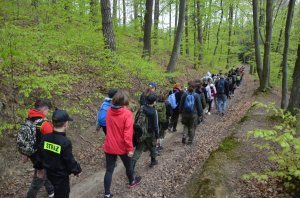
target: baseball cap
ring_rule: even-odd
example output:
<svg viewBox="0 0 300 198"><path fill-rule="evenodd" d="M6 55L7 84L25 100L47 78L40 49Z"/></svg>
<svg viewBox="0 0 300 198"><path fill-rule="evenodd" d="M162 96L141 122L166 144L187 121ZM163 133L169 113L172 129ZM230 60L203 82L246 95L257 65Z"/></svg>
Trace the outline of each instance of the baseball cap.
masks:
<svg viewBox="0 0 300 198"><path fill-rule="evenodd" d="M155 82L150 82L149 81L148 86L155 87L156 89L157 85Z"/></svg>
<svg viewBox="0 0 300 198"><path fill-rule="evenodd" d="M60 122L73 121L73 120L68 114L66 111L60 109L56 109L53 113L52 118L53 122Z"/></svg>

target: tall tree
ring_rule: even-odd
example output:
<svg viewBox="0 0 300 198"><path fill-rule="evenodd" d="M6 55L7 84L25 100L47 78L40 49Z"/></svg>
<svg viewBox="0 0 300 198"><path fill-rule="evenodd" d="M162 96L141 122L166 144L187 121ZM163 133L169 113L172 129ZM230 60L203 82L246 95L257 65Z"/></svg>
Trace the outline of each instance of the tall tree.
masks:
<svg viewBox="0 0 300 198"><path fill-rule="evenodd" d="M223 6L223 0L220 0L221 14L219 23L216 38L217 36L216 40L217 39L213 54L212 64L214 62L214 58L216 54L217 49L219 44L219 35L221 28L221 23L222 25L224 11Z"/></svg>
<svg viewBox="0 0 300 198"><path fill-rule="evenodd" d="M253 21L254 37L255 53L256 67L258 75L260 82L260 86L262 86L263 70L263 68L261 58L260 46L259 37L259 28L258 11L258 1L256 0L252 0L253 14Z"/></svg>
<svg viewBox="0 0 300 198"><path fill-rule="evenodd" d="M203 36L202 21L202 17L203 19L201 12L202 12L201 8L201 4L200 0L197 0L197 30L199 46L199 54L198 58L200 62L201 61L203 57Z"/></svg>
<svg viewBox="0 0 300 198"><path fill-rule="evenodd" d="M186 55L188 56L190 55L189 42L189 22L188 24L189 18L188 20L189 11L188 6L189 8L188 0L186 0L185 13L185 34L186 50Z"/></svg>
<svg viewBox="0 0 300 198"><path fill-rule="evenodd" d="M273 8L273 4L274 0L267 0L266 5L266 37L264 45L264 51L263 70L263 79L262 86L260 87L262 91L266 91L269 88L270 84L270 54L271 48L272 34Z"/></svg>
<svg viewBox="0 0 300 198"><path fill-rule="evenodd" d="M116 22L117 20L117 0L113 0L113 21Z"/></svg>
<svg viewBox="0 0 300 198"><path fill-rule="evenodd" d="M143 42L144 40L143 56L144 58L148 57L150 60L151 52L151 36L152 20L153 4L153 0L146 0L146 10L144 19L145 23L144 28L144 37Z"/></svg>
<svg viewBox="0 0 300 198"><path fill-rule="evenodd" d="M159 17L159 0L155 0L154 13L154 44L157 45L158 43L158 33Z"/></svg>
<svg viewBox="0 0 300 198"><path fill-rule="evenodd" d="M168 72L172 72L175 71L176 66L178 57L178 54L180 46L182 35L184 27L185 13L185 9L186 1L184 0L180 0L179 11L179 15L178 26L176 32L176 36L175 36L173 48L169 63L167 69Z"/></svg>
<svg viewBox="0 0 300 198"><path fill-rule="evenodd" d="M297 56L297 58L294 69L293 76L293 82L290 97L289 101L288 110L294 115L300 112L297 112L297 109L300 109L300 42L298 45Z"/></svg>
<svg viewBox="0 0 300 198"><path fill-rule="evenodd" d="M178 0L175 0L175 31L174 31L176 35L176 32L178 24Z"/></svg>
<svg viewBox="0 0 300 198"><path fill-rule="evenodd" d="M228 42L227 46L228 44L227 59L227 63L226 68L229 68L230 66L230 62L231 46L231 42L232 30L233 20L233 16L234 8L232 3L230 3L229 8L229 14L228 19L229 25L228 38Z"/></svg>
<svg viewBox="0 0 300 198"><path fill-rule="evenodd" d="M193 59L194 65L195 70L197 67L197 40L198 42L197 37L197 30L198 32L197 25L197 13L196 15L197 11L196 12L197 8L197 0L194 0L193 7L193 22L194 28L193 35L194 39L193 37L194 43L194 61Z"/></svg>
<svg viewBox="0 0 300 198"><path fill-rule="evenodd" d="M116 51L116 48L114 35L112 21L111 13L111 9L110 0L101 0L101 6L102 24L102 29L105 43L105 47L111 50L112 51Z"/></svg>
<svg viewBox="0 0 300 198"><path fill-rule="evenodd" d="M133 4L134 16L134 20L137 20L138 16L138 1L137 0L133 0Z"/></svg>
<svg viewBox="0 0 300 198"><path fill-rule="evenodd" d="M123 9L123 26L126 26L126 1L124 0L122 1Z"/></svg>
<svg viewBox="0 0 300 198"><path fill-rule="evenodd" d="M282 67L282 93L281 108L286 109L288 105L288 54L289 48L290 32L292 23L294 8L295 4L295 0L290 0L289 3L288 7L288 11L286 20L285 33L285 40L283 56Z"/></svg>

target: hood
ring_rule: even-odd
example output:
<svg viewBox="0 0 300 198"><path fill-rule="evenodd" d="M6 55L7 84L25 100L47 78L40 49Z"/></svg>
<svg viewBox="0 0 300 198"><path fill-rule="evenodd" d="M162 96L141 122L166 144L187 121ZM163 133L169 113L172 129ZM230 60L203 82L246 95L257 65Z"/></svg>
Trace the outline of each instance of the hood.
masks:
<svg viewBox="0 0 300 198"><path fill-rule="evenodd" d="M143 112L148 116L151 116L155 114L155 109L152 107L148 106L144 106L143 108Z"/></svg>
<svg viewBox="0 0 300 198"><path fill-rule="evenodd" d="M45 115L41 112L36 109L30 109L28 113L28 118L37 118L35 117L42 118L46 118L46 115Z"/></svg>
<svg viewBox="0 0 300 198"><path fill-rule="evenodd" d="M112 100L112 98L109 98L107 97L103 100L106 102L111 102Z"/></svg>
<svg viewBox="0 0 300 198"><path fill-rule="evenodd" d="M120 106L112 106L111 109L112 115L115 116L120 115L126 112L127 110L128 112L128 109Z"/></svg>

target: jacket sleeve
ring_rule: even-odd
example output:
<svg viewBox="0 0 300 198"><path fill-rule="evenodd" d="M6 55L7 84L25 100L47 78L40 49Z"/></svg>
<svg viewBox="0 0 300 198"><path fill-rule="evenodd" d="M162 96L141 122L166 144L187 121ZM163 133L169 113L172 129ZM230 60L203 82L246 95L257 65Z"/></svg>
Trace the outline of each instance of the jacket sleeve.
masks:
<svg viewBox="0 0 300 198"><path fill-rule="evenodd" d="M124 130L124 137L125 145L127 153L132 152L133 150L133 141L132 143L133 139L133 116L131 112L130 112L129 116L126 117Z"/></svg>
<svg viewBox="0 0 300 198"><path fill-rule="evenodd" d="M156 139L158 139L159 135L159 130L158 121L158 117L157 110L155 110L155 112L153 116L153 131Z"/></svg>
<svg viewBox="0 0 300 198"><path fill-rule="evenodd" d="M82 170L80 164L75 160L73 155L72 152L72 145L70 141L66 146L62 153L62 157L67 167L68 173L71 174L77 175L77 174L81 173Z"/></svg>
<svg viewBox="0 0 300 198"><path fill-rule="evenodd" d="M140 105L146 105L146 99L144 93L142 93L139 100Z"/></svg>
<svg viewBox="0 0 300 198"><path fill-rule="evenodd" d="M225 93L228 98L229 96L229 85L228 81L225 81Z"/></svg>
<svg viewBox="0 0 300 198"><path fill-rule="evenodd" d="M184 93L181 98L179 106L179 112L182 113L183 109L184 102L187 95L185 94L187 93Z"/></svg>
<svg viewBox="0 0 300 198"><path fill-rule="evenodd" d="M202 97L198 94L197 93L195 97L196 101L196 107L198 116L201 116L203 112L201 101L200 97Z"/></svg>
<svg viewBox="0 0 300 198"><path fill-rule="evenodd" d="M43 150L42 146L43 148L43 139L42 139L40 144L38 146L37 152L35 153L36 155L36 159L33 165L34 168L38 170L42 170L43 168L43 153L42 148Z"/></svg>
<svg viewBox="0 0 300 198"><path fill-rule="evenodd" d="M44 121L46 122L42 123L41 128L41 130L40 130L43 136L44 135L54 132L53 131L53 125L48 121Z"/></svg>

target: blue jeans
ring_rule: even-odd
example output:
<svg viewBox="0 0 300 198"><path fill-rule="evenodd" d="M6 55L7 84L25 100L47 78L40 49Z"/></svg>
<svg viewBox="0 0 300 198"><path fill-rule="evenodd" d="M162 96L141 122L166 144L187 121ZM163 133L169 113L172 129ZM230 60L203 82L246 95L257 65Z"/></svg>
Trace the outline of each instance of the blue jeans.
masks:
<svg viewBox="0 0 300 198"><path fill-rule="evenodd" d="M224 113L226 112L226 108L227 96L224 94L220 95L217 95L217 110L220 114L220 112Z"/></svg>

